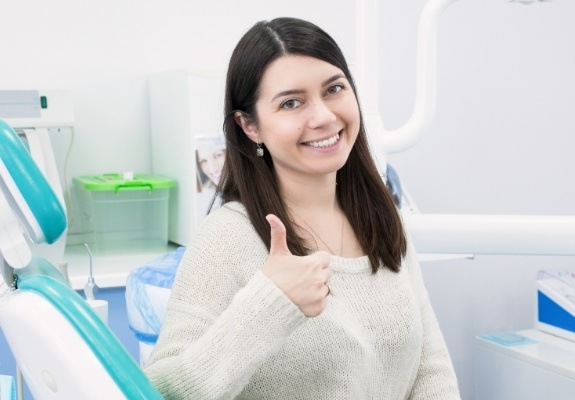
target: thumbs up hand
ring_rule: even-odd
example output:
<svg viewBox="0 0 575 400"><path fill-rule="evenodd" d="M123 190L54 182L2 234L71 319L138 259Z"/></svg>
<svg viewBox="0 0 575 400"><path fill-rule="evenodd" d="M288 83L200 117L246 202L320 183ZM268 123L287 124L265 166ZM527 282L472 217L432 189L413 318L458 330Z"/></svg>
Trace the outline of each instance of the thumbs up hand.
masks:
<svg viewBox="0 0 575 400"><path fill-rule="evenodd" d="M301 257L292 255L287 246L285 226L277 216L270 214L266 218L271 228L271 236L270 255L263 269L263 273L276 284L293 303L299 307L303 314L309 317L315 317L322 313L326 305L326 298L330 290L326 283L331 276L330 263L330 255L324 251L319 251L311 255Z"/></svg>

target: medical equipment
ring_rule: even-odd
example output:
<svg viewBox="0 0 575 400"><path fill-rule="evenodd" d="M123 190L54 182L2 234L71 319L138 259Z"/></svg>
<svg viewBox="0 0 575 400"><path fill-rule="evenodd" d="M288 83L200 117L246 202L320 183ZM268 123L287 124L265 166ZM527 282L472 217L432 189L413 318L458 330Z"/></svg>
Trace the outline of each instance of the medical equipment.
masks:
<svg viewBox="0 0 575 400"><path fill-rule="evenodd" d="M385 130L379 111L378 77L379 71L378 32L379 26L376 0L357 1L357 19L359 28L357 37L358 65L356 78L362 99L363 116L380 162L386 165L388 155L408 149L420 140L430 129L435 115L437 79L437 35L438 21L445 9L458 0L428 0L420 16L417 47L416 86L415 104L411 117L403 126L393 130ZM419 254L420 253L481 254L575 255L575 216L454 215L414 213L408 212L403 216ZM525 4L539 2L535 0L519 1Z"/></svg>
<svg viewBox="0 0 575 400"><path fill-rule="evenodd" d="M89 272L88 281L85 286L84 289L85 298L88 300L95 300L95 296L98 292L99 288L96 284L93 275L93 256L89 246L86 242L84 245L89 255Z"/></svg>
<svg viewBox="0 0 575 400"><path fill-rule="evenodd" d="M160 395L147 379L133 359L91 307L70 287L55 267L45 259L32 254L23 237L27 235L37 242L54 243L66 231L66 216L64 207L14 131L6 122L0 120L0 260L4 278L14 288L0 299L0 325L31 392L38 399L48 398L55 399L161 399Z"/></svg>
<svg viewBox="0 0 575 400"><path fill-rule="evenodd" d="M499 400L517 398L529 400L550 398L560 400L573 398L575 387L575 270L562 270L544 270L539 272L536 283L536 296L535 328L516 332L505 332L479 335L475 340L475 399L480 400Z"/></svg>
<svg viewBox="0 0 575 400"><path fill-rule="evenodd" d="M528 400L545 399L567 400L572 399L575 388L575 270L560 269L562 270L544 270L539 272L536 283L536 296L535 328L516 332L506 332L479 335L475 340L475 399L480 400L498 400L519 398Z"/></svg>
<svg viewBox="0 0 575 400"><path fill-rule="evenodd" d="M403 216L418 252L443 253L553 255L575 255L575 220L574 216L433 215L414 212ZM500 399L539 399L543 398L568 399L573 397L575 370L573 359L575 348L572 343L539 330L530 330L518 333L539 343L525 346L503 346L481 337L477 337L475 373L476 398L493 400ZM373 140L380 156L385 158L390 154L405 150L415 144L430 128L434 118L436 94L437 23L442 12L457 0L428 0L420 17L417 48L416 97L413 114L405 125L392 131L385 131L380 117L377 93L378 53L377 36L378 22L375 1L359 2L361 11L358 17L366 23L358 38L361 65L360 84L368 94L364 99L363 107L369 111L365 117L368 132L376 132ZM525 0L519 3L528 4L537 2ZM365 85L368 76L370 85Z"/></svg>
<svg viewBox="0 0 575 400"><path fill-rule="evenodd" d="M67 132L72 138L73 134L74 113L69 93L57 90L0 90L0 118L4 119L16 132L30 153L32 158L48 182L61 204L64 204L64 199L59 170L52 143L54 139L67 138ZM66 231L54 242L49 245L42 243L36 243L31 240L26 240L33 253L47 259L65 273L67 265L64 257L67 234ZM64 169L62 165L60 169Z"/></svg>
<svg viewBox="0 0 575 400"><path fill-rule="evenodd" d="M362 99L362 107L367 131L372 137L378 150L378 156L384 166L387 162L386 158L390 154L404 151L417 143L430 129L435 116L436 106L437 78L437 34L439 18L447 8L459 0L428 0L423 8L419 21L417 42L416 83L415 104L409 120L401 127L391 130L386 130L379 110L379 34L378 7L377 0L365 0L356 2L356 17L358 29L356 43L358 64L355 79L358 84ZM530 4L552 0L510 0L523 4Z"/></svg>
<svg viewBox="0 0 575 400"><path fill-rule="evenodd" d="M93 273L93 256L89 246L86 242L84 245L87 251L89 258L89 273L87 282L85 285L83 290L86 301L92 308L101 319L104 323L108 324L108 303L106 300L96 299L96 295L97 295L99 291L99 287L96 283Z"/></svg>
<svg viewBox="0 0 575 400"><path fill-rule="evenodd" d="M565 270L557 271L540 271L537 281L537 312L535 324L535 328L570 340L575 342L575 271Z"/></svg>

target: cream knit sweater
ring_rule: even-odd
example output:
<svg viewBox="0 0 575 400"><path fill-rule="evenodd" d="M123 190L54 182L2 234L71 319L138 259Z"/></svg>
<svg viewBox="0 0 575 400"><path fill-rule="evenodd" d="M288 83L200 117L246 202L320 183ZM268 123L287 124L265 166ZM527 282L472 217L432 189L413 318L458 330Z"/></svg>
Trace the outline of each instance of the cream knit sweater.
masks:
<svg viewBox="0 0 575 400"><path fill-rule="evenodd" d="M228 203L205 219L184 256L178 270L161 335L145 369L146 373L166 399L415 399L460 399L456 379L446 347L428 298L413 248L410 243L400 273L394 273L383 267L373 276L367 257L350 259L332 256L331 292L325 311L318 317L308 318L260 271L268 256L268 251L248 220L245 210L239 203Z"/></svg>

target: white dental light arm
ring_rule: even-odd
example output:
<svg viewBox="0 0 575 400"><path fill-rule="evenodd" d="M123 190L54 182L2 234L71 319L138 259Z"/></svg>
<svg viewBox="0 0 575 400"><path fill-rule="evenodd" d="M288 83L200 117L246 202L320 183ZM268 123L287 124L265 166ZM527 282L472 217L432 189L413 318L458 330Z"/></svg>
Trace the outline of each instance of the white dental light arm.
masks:
<svg viewBox="0 0 575 400"><path fill-rule="evenodd" d="M575 255L575 216L530 216L508 215L457 215L435 214L411 214L403 217L418 252L423 253L476 254L508 255Z"/></svg>
<svg viewBox="0 0 575 400"><path fill-rule="evenodd" d="M429 0L424 7L419 22L417 48L416 88L414 109L410 118L402 127L386 132L379 110L378 94L379 86L378 82L379 66L377 0L365 0L357 3L358 33L357 37L358 65L358 82L362 92L364 118L366 127L372 138L379 154L387 155L405 150L415 144L430 127L435 115L437 76L436 78L437 32L437 25L439 17L448 6L458 0Z"/></svg>
<svg viewBox="0 0 575 400"><path fill-rule="evenodd" d="M428 0L423 9L419 21L418 30L416 64L416 87L414 108L408 121L402 126L393 130L386 131L379 111L378 91L379 87L379 76L378 18L377 0L364 0L357 3L358 36L357 34L358 83L362 89L363 111L367 131L371 134L378 152L386 157L390 154L400 152L414 145L422 136L428 132L435 116L436 106L437 74L437 39L438 21L445 9L457 0ZM531 4L550 0L513 0L523 4Z"/></svg>
<svg viewBox="0 0 575 400"><path fill-rule="evenodd" d="M435 110L436 84L436 50L437 20L445 8L456 0L429 0L426 4L419 21L417 51L416 90L416 98L413 112L407 123L400 128L390 131L386 131L379 111L379 66L378 15L377 0L357 1L356 13L358 30L356 43L357 55L357 68L356 79L362 95L362 107L365 126L373 141L379 155L383 157L381 161L385 163L388 154L402 151L412 146L426 132L434 118Z"/></svg>
<svg viewBox="0 0 575 400"><path fill-rule="evenodd" d="M414 145L429 129L434 119L436 107L437 73L437 27L439 18L445 9L457 0L429 0L426 4L420 17L419 23L417 45L416 85L415 104L411 117L402 127L379 134L377 138L379 148L386 154L400 152Z"/></svg>
<svg viewBox="0 0 575 400"><path fill-rule="evenodd" d="M414 213L403 216L418 252L423 253L528 255L575 255L575 216L532 216L424 214ZM457 0L428 0L422 12L419 22L417 49L416 96L413 113L406 124L395 130L385 131L379 111L378 90L379 59L378 36L377 0L365 0L357 2L358 33L357 37L358 65L357 82L362 90L363 108L366 127L375 145L378 155L385 159L389 154L405 150L412 146L429 130L435 115L437 75L437 27L438 19L446 8ZM514 0L522 4L532 4L546 0Z"/></svg>

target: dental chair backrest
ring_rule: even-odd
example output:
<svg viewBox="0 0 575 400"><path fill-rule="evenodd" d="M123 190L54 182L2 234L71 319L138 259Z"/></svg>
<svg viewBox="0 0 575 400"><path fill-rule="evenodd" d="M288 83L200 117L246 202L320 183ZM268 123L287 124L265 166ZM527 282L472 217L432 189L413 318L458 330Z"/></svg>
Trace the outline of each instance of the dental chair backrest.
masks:
<svg viewBox="0 0 575 400"><path fill-rule="evenodd" d="M116 399L153 400L162 398L124 347L89 305L65 281L56 268L44 259L32 255L23 235L24 231L35 243L53 243L66 229L66 216L64 208L12 128L0 119L0 268L5 282L14 289L0 299L0 326L34 399Z"/></svg>

